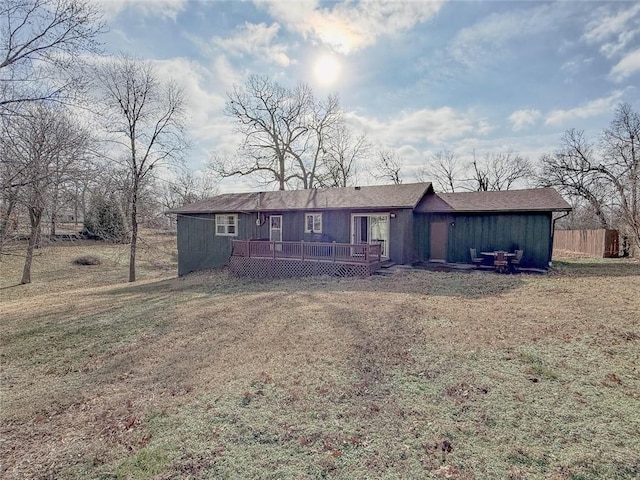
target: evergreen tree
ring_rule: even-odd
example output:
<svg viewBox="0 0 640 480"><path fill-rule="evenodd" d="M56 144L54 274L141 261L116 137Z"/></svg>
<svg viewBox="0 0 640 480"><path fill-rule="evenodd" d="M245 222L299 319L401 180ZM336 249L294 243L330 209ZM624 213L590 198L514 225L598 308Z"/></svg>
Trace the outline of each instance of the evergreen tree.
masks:
<svg viewBox="0 0 640 480"><path fill-rule="evenodd" d="M117 202L113 197L97 196L92 199L91 206L84 224L84 228L90 235L94 235L106 241L117 243L125 243L128 239L127 229L125 225L124 216Z"/></svg>

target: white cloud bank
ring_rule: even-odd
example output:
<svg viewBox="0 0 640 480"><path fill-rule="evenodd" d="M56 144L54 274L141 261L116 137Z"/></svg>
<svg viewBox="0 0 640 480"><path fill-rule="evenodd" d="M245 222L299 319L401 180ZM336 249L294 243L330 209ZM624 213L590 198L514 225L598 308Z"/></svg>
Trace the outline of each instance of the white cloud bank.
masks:
<svg viewBox="0 0 640 480"><path fill-rule="evenodd" d="M539 110L531 109L524 109L522 110L518 110L513 112L508 118L512 125L512 131L519 131L531 126L533 126L542 115Z"/></svg>
<svg viewBox="0 0 640 480"><path fill-rule="evenodd" d="M473 134L486 135L491 129L486 120L477 117L471 112L459 112L450 107L443 107L436 109L423 109L407 112L403 112L385 121L358 115L354 113L348 113L346 117L349 124L358 132L366 132L372 140L385 146L420 145L426 144L441 145L449 140Z"/></svg>
<svg viewBox="0 0 640 480"><path fill-rule="evenodd" d="M107 20L115 18L121 12L129 8L134 9L146 16L157 16L169 18L175 20L178 14L186 8L188 0L91 0L104 14Z"/></svg>
<svg viewBox="0 0 640 480"><path fill-rule="evenodd" d="M635 73L640 71L640 48L623 57L611 70L610 75L615 81L621 81Z"/></svg>
<svg viewBox="0 0 640 480"><path fill-rule="evenodd" d="M464 65L471 66L483 61L484 59L496 57L496 50L501 50L509 47L512 40L538 34L556 28L559 21L567 16L567 7L560 2L559 4L544 4L515 12L501 13L492 13L469 27L460 30L454 38L449 47L449 52L453 58Z"/></svg>
<svg viewBox="0 0 640 480"><path fill-rule="evenodd" d="M277 0L255 0L256 4L267 9L270 15L290 31L329 46L339 53L347 54L376 43L378 37L388 36L411 29L417 24L425 22L435 16L442 6L443 1L432 1L362 0L358 2L347 1L330 4L330 7L321 7L318 1L304 0L294 2Z"/></svg>
<svg viewBox="0 0 640 480"><path fill-rule="evenodd" d="M610 58L621 53L640 32L640 4L622 2L621 6L605 6L595 10L591 21L587 23L584 34L582 38L589 44L600 45L600 51L605 57ZM611 8L618 8L612 12Z"/></svg>
<svg viewBox="0 0 640 480"><path fill-rule="evenodd" d="M551 111L547 116L545 123L546 125L557 126L565 125L576 119L583 119L609 113L624 94L624 90L616 90L611 95L590 101L581 106L570 109L562 110L559 109Z"/></svg>
<svg viewBox="0 0 640 480"><path fill-rule="evenodd" d="M258 24L247 23L236 28L235 34L229 38L213 37L212 41L216 45L222 48L227 53L239 55L251 55L256 57L265 58L272 62L284 67L289 66L292 62L287 53L287 46L283 44L274 43L280 27L276 22L268 26L264 23Z"/></svg>

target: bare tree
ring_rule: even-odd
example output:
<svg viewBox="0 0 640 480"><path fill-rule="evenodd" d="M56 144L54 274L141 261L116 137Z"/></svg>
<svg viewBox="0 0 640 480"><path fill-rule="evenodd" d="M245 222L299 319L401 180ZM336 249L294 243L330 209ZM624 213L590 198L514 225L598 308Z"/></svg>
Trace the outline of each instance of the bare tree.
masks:
<svg viewBox="0 0 640 480"><path fill-rule="evenodd" d="M215 179L210 175L204 174L199 176L188 170L179 173L171 180L163 181L164 185L160 190L160 201L164 209L172 209L210 197L216 194L217 188Z"/></svg>
<svg viewBox="0 0 640 480"><path fill-rule="evenodd" d="M422 182L429 181L436 184L439 189L443 192L454 192L464 180L464 167L459 159L454 152L447 150L443 150L435 154L431 154L426 163L417 173L418 180Z"/></svg>
<svg viewBox="0 0 640 480"><path fill-rule="evenodd" d="M67 205L71 205L73 210L74 223L78 225L81 219L86 218L89 195L103 185L102 180L102 166L93 155L83 160L74 170L64 187L63 202Z"/></svg>
<svg viewBox="0 0 640 480"><path fill-rule="evenodd" d="M515 153L511 149L504 152L489 153L484 156L482 162L479 162L474 152L473 159L471 164L472 170L472 176L467 185L467 189L475 191L491 191L510 190L520 181L526 180L534 175L533 169L529 160Z"/></svg>
<svg viewBox="0 0 640 480"><path fill-rule="evenodd" d="M620 104L609 127L602 132L598 145L588 140L582 131L570 130L564 133L560 149L553 153L543 156L541 160L542 168L539 178L539 184L559 187L567 194L584 199L591 205L603 227L611 227L615 222L619 225L623 234L636 248L640 248L640 155L638 151L640 134L640 116L627 104Z"/></svg>
<svg viewBox="0 0 640 480"><path fill-rule="evenodd" d="M479 163L476 154L474 150L473 155L473 159L471 165L473 172L471 178L468 180L469 184L466 188L473 191L489 191L489 186L488 169L481 163Z"/></svg>
<svg viewBox="0 0 640 480"><path fill-rule="evenodd" d="M129 171L131 186L130 212L131 232L129 274L129 282L136 280L136 249L138 237L138 205L139 195L144 181L151 171L160 164L178 161L187 146L184 131L185 103L184 92L173 82L162 84L158 79L150 63L123 56L105 63L97 69L97 76L103 91L103 102L107 109L106 118L112 141L126 153L123 160ZM111 158L118 163L120 158Z"/></svg>
<svg viewBox="0 0 640 480"><path fill-rule="evenodd" d="M83 156L75 159L71 164L67 158L56 157L51 165L49 176L50 186L49 201L47 207L47 211L50 222L50 226L49 231L51 235L56 235L57 226L60 222L60 215L62 211L67 211L71 205L74 211L73 217L76 224L79 216L78 207L78 203L82 199L77 197L83 192L77 190L78 185L87 182L87 174L93 170L87 153L91 149L94 139L87 133L84 138L84 147Z"/></svg>
<svg viewBox="0 0 640 480"><path fill-rule="evenodd" d="M57 175L61 175L68 170L85 155L88 135L86 131L73 124L68 114L60 109L54 110L43 105L35 105L27 110L21 117L2 118L2 134L1 139L3 151L16 173L13 177L12 186L18 186L18 201L24 204L28 211L30 223L30 234L21 283L31 283L31 268L34 250L39 240L42 217L50 197L50 188Z"/></svg>
<svg viewBox="0 0 640 480"><path fill-rule="evenodd" d="M341 123L341 115L338 97L334 95L328 97L326 101L316 103L312 101L311 107L312 111L308 120L308 133L295 142L288 144L288 151L295 161L296 172L294 176L304 189L317 187L320 182L319 176L322 168L329 139Z"/></svg>
<svg viewBox="0 0 640 480"><path fill-rule="evenodd" d="M573 129L566 131L561 141L562 147L552 154L546 154L541 157L541 171L538 176L538 183L542 186L552 186L560 188L565 194L586 200L594 213L599 220L601 228L611 228L610 216L607 211L607 198L609 194L607 186L599 177L593 175L592 165L597 164L596 158L597 154L591 142L585 137L584 132Z"/></svg>
<svg viewBox="0 0 640 480"><path fill-rule="evenodd" d="M8 152L3 145L3 150L0 154L0 254L1 254L8 235L11 228L12 219L18 205L18 198L20 190L20 183L18 179L20 174L20 170L16 168L16 162L11 161L8 157Z"/></svg>
<svg viewBox="0 0 640 480"><path fill-rule="evenodd" d="M404 162L401 156L393 150L381 148L377 153L377 158L370 173L374 178L384 180L390 181L394 184L401 184L402 182L401 172Z"/></svg>
<svg viewBox="0 0 640 480"><path fill-rule="evenodd" d="M326 138L324 142L324 156L322 164L322 173L317 176L317 182L320 187L345 187L349 186L356 180L358 171L359 161L369 153L371 146L365 134L355 137L345 124L340 122L334 129L331 135Z"/></svg>
<svg viewBox="0 0 640 480"><path fill-rule="evenodd" d="M318 184L316 177L323 158L325 140L331 130L340 120L339 99L332 95L322 102L316 102L312 90L308 85L301 83L292 89L287 89L265 76L251 75L243 87L237 86L229 93L225 111L236 122L236 131L242 135L243 141L237 156L229 157L214 152L210 166L221 177L248 176L260 178L263 184L276 184L281 191L289 186L311 188Z"/></svg>
<svg viewBox="0 0 640 480"><path fill-rule="evenodd" d="M604 178L612 187L615 193L613 197L613 203L617 214L620 218L620 223L623 227L625 236L629 237L634 244L636 249L640 249L640 115L628 104L620 104L609 127L603 131L601 138L602 160L597 167L596 173Z"/></svg>
<svg viewBox="0 0 640 480"><path fill-rule="evenodd" d="M4 0L0 5L0 114L12 113L18 105L27 102L49 100L64 100L72 92L84 83L82 72L77 69L81 53L96 53L99 49L97 38L105 29L96 6L87 0Z"/></svg>

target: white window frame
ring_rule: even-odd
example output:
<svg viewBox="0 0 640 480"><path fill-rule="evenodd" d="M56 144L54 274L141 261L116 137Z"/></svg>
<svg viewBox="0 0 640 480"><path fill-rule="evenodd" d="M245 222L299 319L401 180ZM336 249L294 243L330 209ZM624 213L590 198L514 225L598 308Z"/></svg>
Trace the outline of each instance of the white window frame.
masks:
<svg viewBox="0 0 640 480"><path fill-rule="evenodd" d="M391 217L391 212L369 212L365 213L361 213L351 214L351 240L353 244L362 243L356 239L356 232L354 226L354 219L357 217L369 217L368 224L368 228L371 228L370 217L386 217L387 231L387 238L383 246L383 251L381 256L384 258L389 258L391 233L391 225L390 221ZM367 234L368 239L367 244L371 244L374 243L369 231Z"/></svg>
<svg viewBox="0 0 640 480"><path fill-rule="evenodd" d="M304 233L322 233L323 228L322 227L322 212L309 212L305 213L304 220ZM312 216L312 229L308 229L308 218ZM315 229L316 218L318 218L320 226L319 229Z"/></svg>
<svg viewBox="0 0 640 480"><path fill-rule="evenodd" d="M216 214L215 221L215 236L238 236L238 214ZM233 227L234 233L229 233L230 228L228 227ZM224 227L224 231L222 232L219 231L219 227ZM233 217L233 223L229 223L228 220Z"/></svg>

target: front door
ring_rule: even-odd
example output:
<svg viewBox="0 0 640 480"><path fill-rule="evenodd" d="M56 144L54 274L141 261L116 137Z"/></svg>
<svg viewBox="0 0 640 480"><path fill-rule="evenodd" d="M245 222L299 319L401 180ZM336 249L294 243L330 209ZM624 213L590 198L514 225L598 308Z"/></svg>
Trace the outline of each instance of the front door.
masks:
<svg viewBox="0 0 640 480"><path fill-rule="evenodd" d="M271 242L282 242L282 215L270 215L270 234L269 238ZM281 251L283 246L280 244L276 246L276 250Z"/></svg>
<svg viewBox="0 0 640 480"><path fill-rule="evenodd" d="M446 261L448 232L448 222L430 222L430 261Z"/></svg>
<svg viewBox="0 0 640 480"><path fill-rule="evenodd" d="M368 244L381 243L381 256L388 259L389 237L389 214L384 214L356 214L352 215L352 223L351 236L353 244Z"/></svg>

